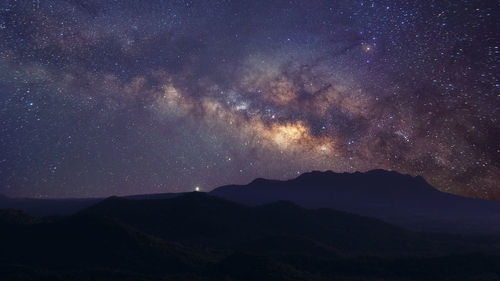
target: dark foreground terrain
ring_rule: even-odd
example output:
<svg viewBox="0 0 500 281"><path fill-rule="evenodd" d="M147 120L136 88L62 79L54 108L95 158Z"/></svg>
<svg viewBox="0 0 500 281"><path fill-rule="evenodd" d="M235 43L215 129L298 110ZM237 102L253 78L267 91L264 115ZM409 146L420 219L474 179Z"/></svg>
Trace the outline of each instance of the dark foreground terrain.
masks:
<svg viewBox="0 0 500 281"><path fill-rule="evenodd" d="M130 199L111 197L70 216L46 218L35 218L23 212L9 209L0 211L0 281L16 280L458 280L500 280L500 239L496 236L461 235L412 232L376 219L328 209L305 209L293 203L282 201L251 207L202 193L189 193L174 198L164 199Z"/></svg>

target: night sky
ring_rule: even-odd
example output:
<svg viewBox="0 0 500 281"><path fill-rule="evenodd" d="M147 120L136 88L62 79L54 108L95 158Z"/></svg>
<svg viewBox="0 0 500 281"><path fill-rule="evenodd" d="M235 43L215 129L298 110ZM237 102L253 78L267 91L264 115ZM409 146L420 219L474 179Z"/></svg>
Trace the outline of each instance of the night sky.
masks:
<svg viewBox="0 0 500 281"><path fill-rule="evenodd" d="M494 0L462 1L347 1L118 1L22 1L2 0L0 6L0 193L10 196L35 197L84 197L169 192L192 191L197 185L204 192L224 184L247 183L257 177L288 179L312 170L347 172L386 169L423 177L440 190L462 195L500 200L500 5Z"/></svg>

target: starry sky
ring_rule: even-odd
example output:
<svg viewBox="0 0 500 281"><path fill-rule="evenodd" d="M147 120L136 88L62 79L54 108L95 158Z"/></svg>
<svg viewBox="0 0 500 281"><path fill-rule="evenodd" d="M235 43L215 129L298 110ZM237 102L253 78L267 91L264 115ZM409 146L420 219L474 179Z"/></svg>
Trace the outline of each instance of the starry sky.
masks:
<svg viewBox="0 0 500 281"><path fill-rule="evenodd" d="M384 169L422 176L439 190L467 196L500 200L500 53L500 7L496 0L435 0L404 1L384 0L237 1L65 0L5 0L0 2L0 193L10 196L45 198L84 197L190 191L197 186L204 192L224 184L247 183L257 177L288 179L312 170L348 172Z"/></svg>

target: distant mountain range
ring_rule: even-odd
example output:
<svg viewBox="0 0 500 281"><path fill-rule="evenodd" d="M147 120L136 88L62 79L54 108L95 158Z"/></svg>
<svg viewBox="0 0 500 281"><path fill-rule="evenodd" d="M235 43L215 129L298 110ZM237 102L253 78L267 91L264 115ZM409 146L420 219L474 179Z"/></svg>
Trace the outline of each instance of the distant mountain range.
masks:
<svg viewBox="0 0 500 281"><path fill-rule="evenodd" d="M500 276L500 238L496 236L471 236L417 233L375 219L328 209L306 209L290 202L281 201L252 207L203 193L193 192L167 199L132 199L113 197L101 201L70 216L46 218L34 218L22 211L0 209L0 269L2 281L21 280L168 280L202 281L229 280L238 281L265 280L306 280L310 281L365 280L456 280L498 280Z"/></svg>
<svg viewBox="0 0 500 281"><path fill-rule="evenodd" d="M335 173L330 171L305 173L294 179L285 181L257 179L246 185L230 185L217 188L208 194L252 206L279 201L290 201L306 208L329 208L376 218L413 230L439 232L476 233L500 233L500 202L463 197L441 192L430 185L421 177L414 177L384 170L375 170L364 173ZM86 199L17 199L2 197L0 201L0 208L11 208L24 210L33 215L38 216L69 215L103 200L98 198ZM133 199L163 199L177 197L179 193L165 193L127 196Z"/></svg>
<svg viewBox="0 0 500 281"><path fill-rule="evenodd" d="M290 201L307 208L330 208L377 218L414 230L446 232L500 233L500 202L468 198L441 192L430 185L420 176L414 177L384 170L374 170L364 173L335 173L330 171L305 173L292 180L284 181L257 179L247 185L232 185L220 187L214 190L210 194L245 204L256 205L282 200Z"/></svg>

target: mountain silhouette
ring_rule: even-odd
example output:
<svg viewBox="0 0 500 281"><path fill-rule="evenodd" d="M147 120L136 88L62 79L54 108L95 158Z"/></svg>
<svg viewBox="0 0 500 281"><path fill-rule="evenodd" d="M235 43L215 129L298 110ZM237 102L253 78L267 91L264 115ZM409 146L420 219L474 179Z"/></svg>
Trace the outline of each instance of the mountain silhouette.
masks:
<svg viewBox="0 0 500 281"><path fill-rule="evenodd" d="M170 199L133 200L122 198L109 198L83 211L79 214L89 214L112 218L130 225L135 228L170 241L174 241L190 245L197 245L204 244L219 248L226 248L233 249L257 239L280 236L293 237L304 237L313 241L317 241L328 247L342 251L366 253L371 252L382 252L386 253L417 250L417 248L407 248L407 242L419 240L413 233L378 220L342 212L327 209L313 210L304 209L293 203L281 201L254 207L250 207L202 193L194 192ZM366 232L370 232L370 236L366 237Z"/></svg>
<svg viewBox="0 0 500 281"><path fill-rule="evenodd" d="M497 280L500 275L500 240L496 237L416 233L376 219L328 209L305 209L294 203L282 201L256 206L248 206L203 193L194 192L167 199L136 199L113 197L104 200L71 216L39 220L19 211L10 210L0 211L0 270L3 280L240 280L454 280Z"/></svg>
<svg viewBox="0 0 500 281"><path fill-rule="evenodd" d="M110 218L84 215L79 215L49 223L35 223L6 227L2 228L0 249L2 253L0 257L0 262L18 263L33 266L60 267L130 267L146 271L156 270L162 267L162 271L173 272L191 269L190 265L204 261L197 256L190 253L190 249L174 243L168 243L136 230L127 225Z"/></svg>
<svg viewBox="0 0 500 281"><path fill-rule="evenodd" d="M57 199L20 198L11 198L6 196L0 195L0 208L7 209L15 209L22 210L34 216L40 216L38 217L48 216L71 215L82 209L86 208L104 199L105 198L79 198Z"/></svg>
<svg viewBox="0 0 500 281"><path fill-rule="evenodd" d="M430 185L421 176L414 177L391 171L375 170L364 173L335 173L331 171L305 173L294 179L283 181L258 178L246 185L227 185L215 189L208 194L252 206L281 201L289 201L306 208L328 208L380 219L405 228L418 231L458 233L482 233L487 234L500 233L500 202L479 199L467 198L439 191ZM0 196L0 208L19 209L38 217L64 215L70 215L104 200L104 198L60 199L37 199L9 198ZM178 197L184 193L163 193L126 196L131 199L166 199Z"/></svg>
<svg viewBox="0 0 500 281"><path fill-rule="evenodd" d="M232 185L216 188L210 194L223 198L250 205L258 205L283 200L290 201L307 208L329 208L377 218L414 230L443 232L478 233L500 233L500 202L469 198L463 197L441 192L430 185L420 176L414 177L384 170L374 170L364 173L335 173L331 171L305 173L294 179L285 181L257 179L246 185Z"/></svg>

